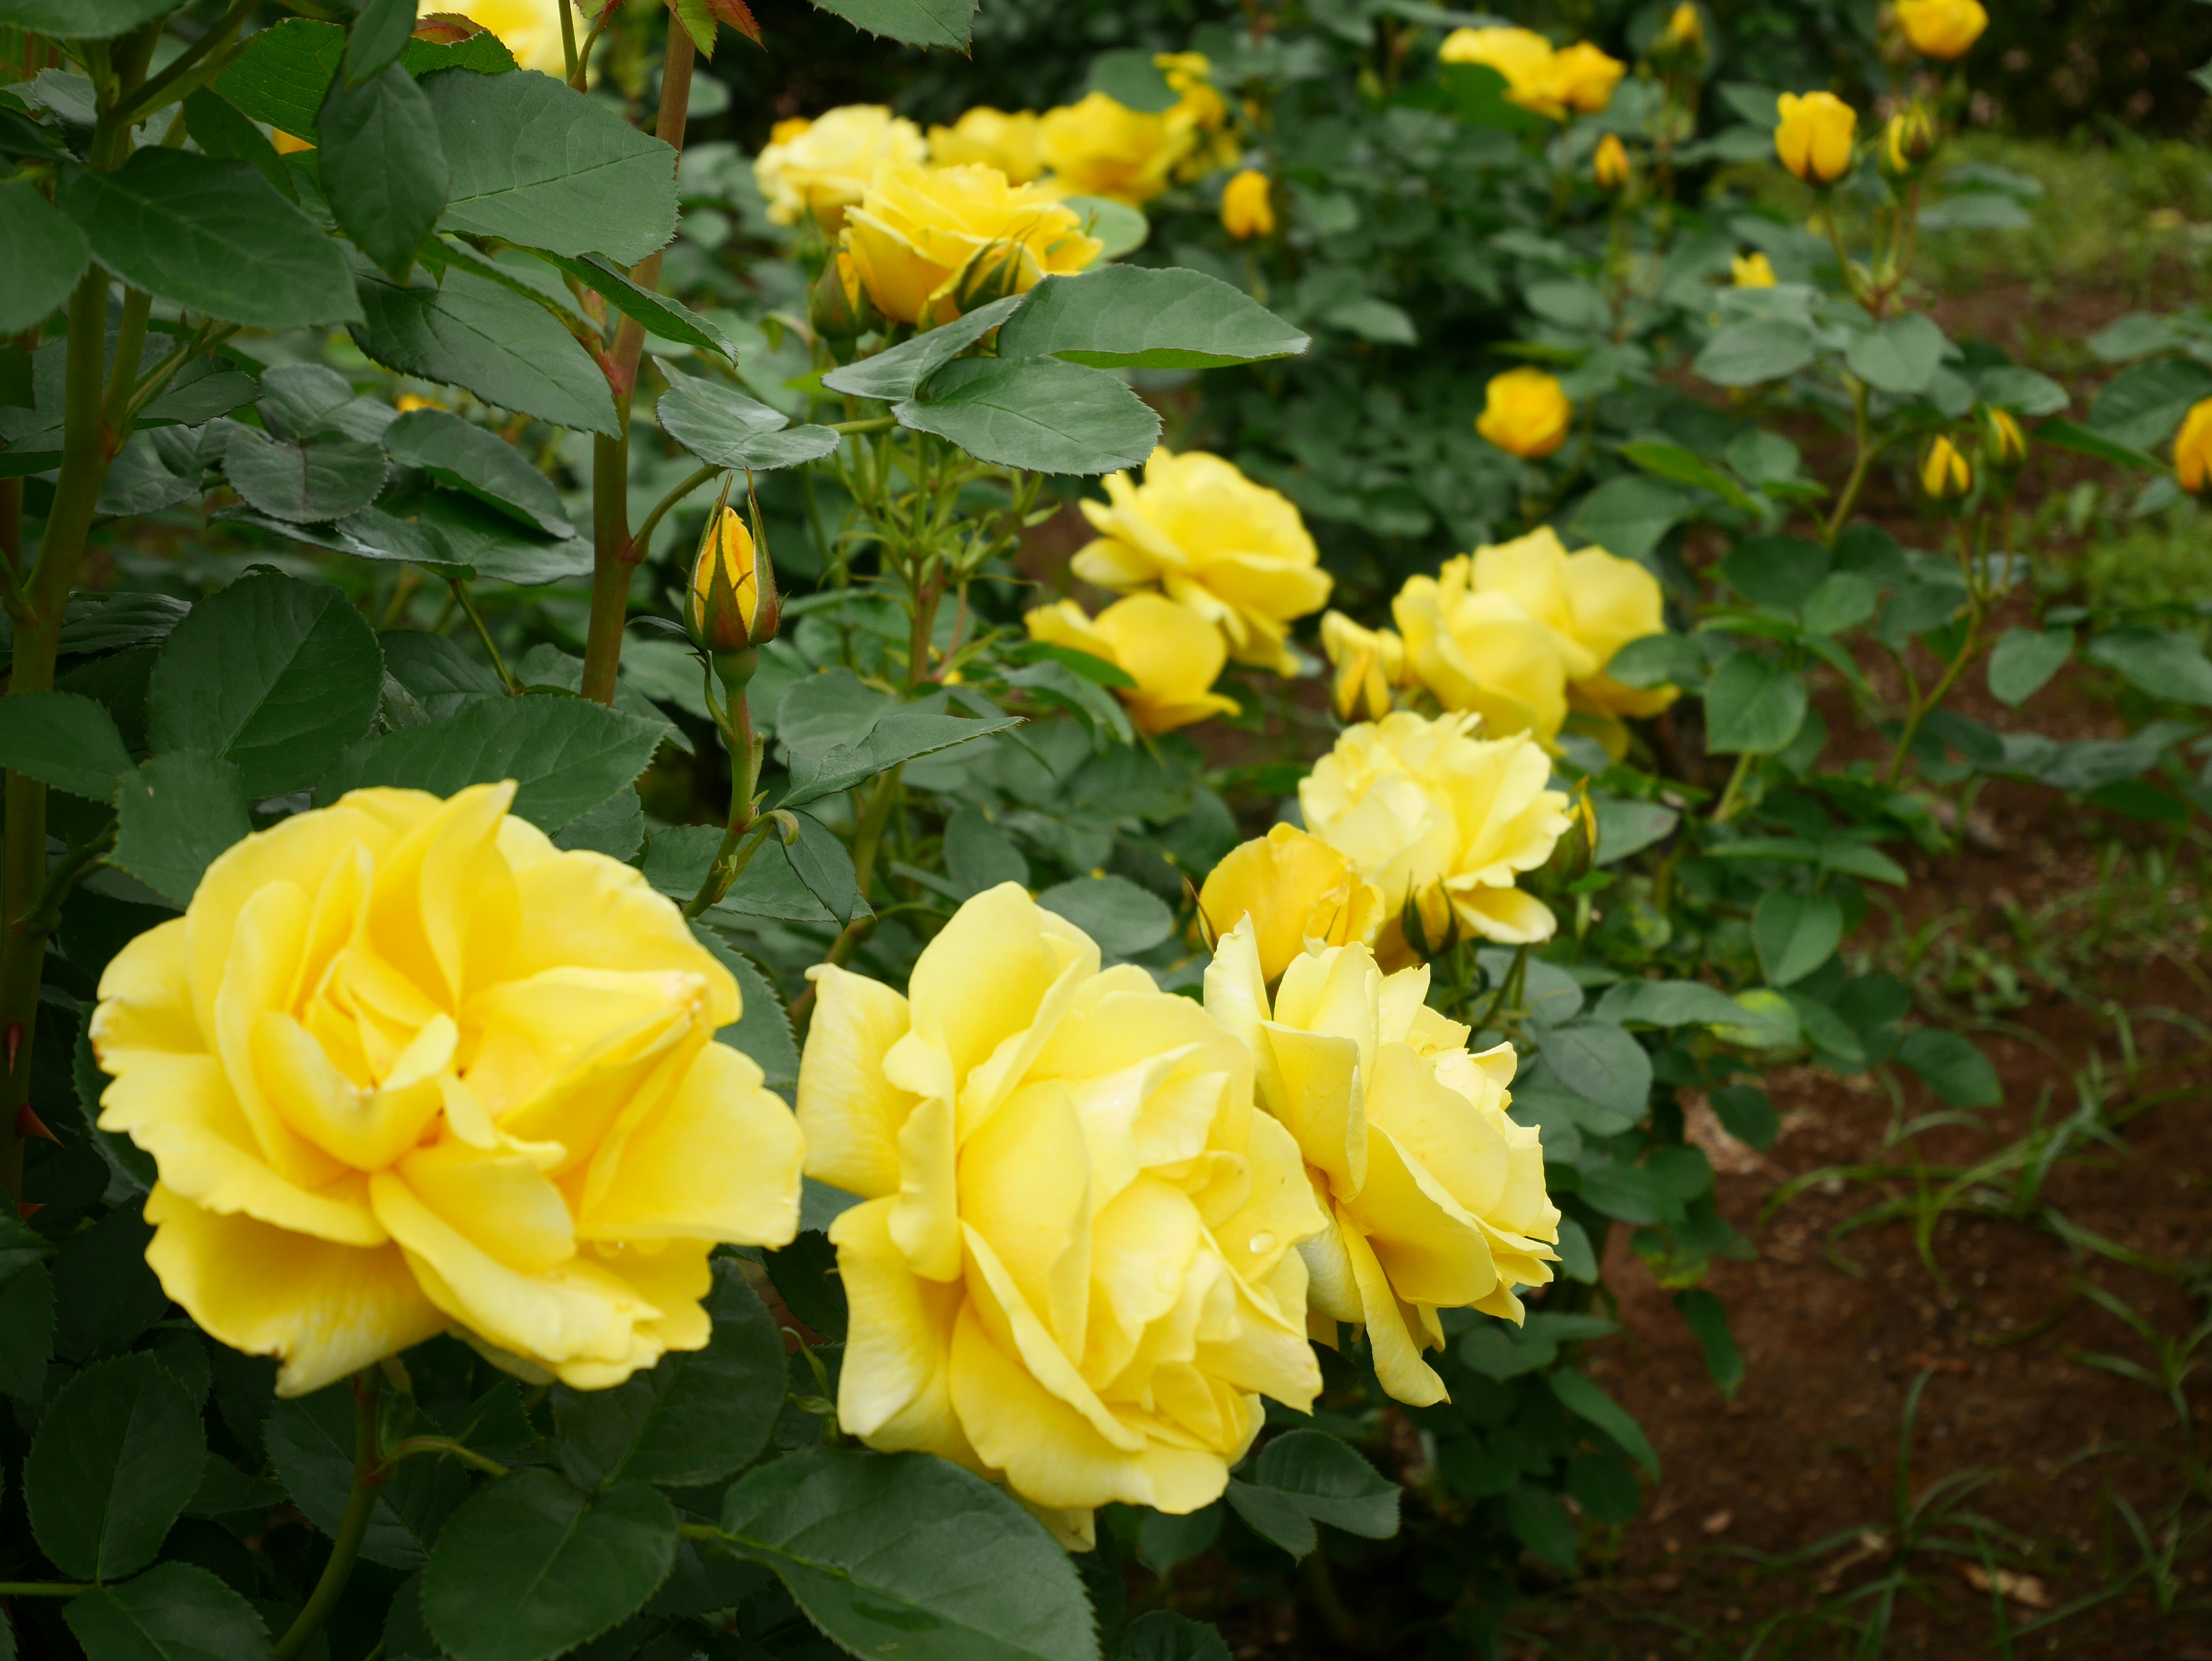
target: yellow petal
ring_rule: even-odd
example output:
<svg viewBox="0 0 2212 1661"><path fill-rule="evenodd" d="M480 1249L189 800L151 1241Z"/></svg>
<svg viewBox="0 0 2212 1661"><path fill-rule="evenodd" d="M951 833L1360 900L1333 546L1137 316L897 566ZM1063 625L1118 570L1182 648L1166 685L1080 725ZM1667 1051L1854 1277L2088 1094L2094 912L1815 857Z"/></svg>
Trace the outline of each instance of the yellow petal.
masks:
<svg viewBox="0 0 2212 1661"><path fill-rule="evenodd" d="M1342 1231L1343 1244L1361 1299L1362 1311L1378 1381L1393 1398L1413 1406L1428 1406L1450 1399L1439 1376L1420 1358L1420 1343L1369 1243L1355 1228Z"/></svg>
<svg viewBox="0 0 2212 1661"><path fill-rule="evenodd" d="M925 1450L971 1466L976 1460L951 1407L948 1368L953 1322L963 1299L961 1288L915 1276L888 1231L892 1202L879 1198L845 1210L830 1227L851 1319L839 1383L839 1422L845 1430L884 1451Z"/></svg>

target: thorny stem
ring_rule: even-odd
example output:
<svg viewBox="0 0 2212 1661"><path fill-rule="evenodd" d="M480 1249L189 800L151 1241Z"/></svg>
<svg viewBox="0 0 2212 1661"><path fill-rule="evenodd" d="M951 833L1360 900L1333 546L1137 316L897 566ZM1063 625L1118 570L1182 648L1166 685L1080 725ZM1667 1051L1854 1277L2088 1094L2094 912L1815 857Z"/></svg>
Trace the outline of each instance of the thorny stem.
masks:
<svg viewBox="0 0 2212 1661"><path fill-rule="evenodd" d="M638 557L629 533L628 477L631 405L645 337L642 326L625 314L617 326L606 365L617 412L618 436L595 435L592 457L594 569L581 695L611 705L627 615L631 576ZM667 32L656 137L681 153L696 55L691 37L672 17ZM649 292L658 286L662 256L657 251L631 270L631 280Z"/></svg>
<svg viewBox="0 0 2212 1661"><path fill-rule="evenodd" d="M448 578L453 597L467 618L490 659L491 664L508 694L514 695L521 691L521 685L504 660L491 633L465 581L458 578Z"/></svg>
<svg viewBox="0 0 2212 1661"><path fill-rule="evenodd" d="M720 723L732 770L732 795L726 832L697 893L684 909L686 917L697 916L721 900L743 872L775 822L773 817L756 821L753 815L758 756L757 745L752 732L746 685L725 686L728 712Z"/></svg>
<svg viewBox="0 0 2212 1661"><path fill-rule="evenodd" d="M270 1661L291 1661L319 1631L344 1590L368 1525L383 1475L378 1445L378 1408L383 1378L375 1367L367 1367L354 1376L353 1385L355 1409L354 1475L347 1506L320 1578L297 1617L270 1652Z"/></svg>

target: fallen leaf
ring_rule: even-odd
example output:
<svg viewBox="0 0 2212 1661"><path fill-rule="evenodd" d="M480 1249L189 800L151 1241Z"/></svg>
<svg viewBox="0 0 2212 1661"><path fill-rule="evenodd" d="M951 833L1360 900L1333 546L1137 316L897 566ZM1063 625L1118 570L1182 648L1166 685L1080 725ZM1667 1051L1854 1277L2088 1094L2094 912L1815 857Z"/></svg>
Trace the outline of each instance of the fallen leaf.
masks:
<svg viewBox="0 0 2212 1661"><path fill-rule="evenodd" d="M2051 1606L2048 1590L2039 1578L1999 1567L1992 1573L1976 1564L1960 1565L1962 1575L1977 1591L1988 1592L1994 1590L2006 1599L2030 1609L2045 1609Z"/></svg>
<svg viewBox="0 0 2212 1661"><path fill-rule="evenodd" d="M1717 1536L1725 1532L1733 1523L1733 1513L1731 1510L1724 1508L1712 1513L1703 1519L1700 1525L1703 1531L1711 1536Z"/></svg>

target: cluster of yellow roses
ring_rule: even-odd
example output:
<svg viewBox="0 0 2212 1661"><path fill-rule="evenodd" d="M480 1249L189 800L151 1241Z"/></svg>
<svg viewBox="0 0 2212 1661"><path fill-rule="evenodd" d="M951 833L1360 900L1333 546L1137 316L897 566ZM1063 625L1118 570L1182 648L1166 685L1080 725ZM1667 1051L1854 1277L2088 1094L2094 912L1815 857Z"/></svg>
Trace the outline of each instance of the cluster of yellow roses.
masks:
<svg viewBox="0 0 2212 1661"><path fill-rule="evenodd" d="M185 916L133 940L106 971L90 1032L108 1085L100 1122L155 1156L149 1258L169 1294L222 1342L281 1360L280 1392L307 1393L445 1330L522 1378L600 1389L708 1340L708 1254L718 1243L783 1245L796 1232L800 1170L860 1197L831 1228L852 1316L838 1400L842 1427L881 1450L927 1449L1005 1482L1072 1543L1088 1540L1093 1508L1116 1500L1188 1512L1214 1500L1263 1421L1261 1396L1307 1409L1322 1382L1309 1342L1363 1325L1385 1388L1417 1404L1444 1395L1419 1352L1443 1343L1439 1309L1521 1317L1515 1287L1547 1282L1560 1216L1546 1195L1538 1133L1508 1116L1513 1050L1467 1050L1468 1029L1427 1008L1425 966L1389 972L1328 898L1429 886L1469 905L1546 857L1566 818L1532 745L1476 745L1456 722L1399 715L1310 780L1309 816L1331 840L1284 829L1235 855L1206 890L1212 915L1240 907L1206 974L1204 1004L1160 992L1141 967L1103 967L1096 943L1010 883L968 901L917 960L907 994L823 964L793 1115L718 1032L742 1013L732 978L635 870L600 854L561 851L509 809L514 786L475 786L447 800L405 789L365 789L247 838L211 865Z"/></svg>
<svg viewBox="0 0 2212 1661"><path fill-rule="evenodd" d="M1542 34L1520 27L1460 27L1446 37L1437 52L1441 63L1484 65L1497 70L1506 79L1506 96L1512 103L1553 119L1564 119L1570 111L1592 114L1605 110L1627 66L1586 40L1560 50Z"/></svg>

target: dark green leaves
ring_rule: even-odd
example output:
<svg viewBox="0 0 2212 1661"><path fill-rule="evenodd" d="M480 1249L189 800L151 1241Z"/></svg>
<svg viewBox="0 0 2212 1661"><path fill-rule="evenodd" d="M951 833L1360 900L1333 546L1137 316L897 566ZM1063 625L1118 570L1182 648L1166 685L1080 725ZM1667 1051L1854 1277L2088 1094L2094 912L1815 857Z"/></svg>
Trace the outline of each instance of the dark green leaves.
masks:
<svg viewBox="0 0 2212 1661"><path fill-rule="evenodd" d="M1069 1557L1012 1499L981 1479L929 1455L817 1451L798 1453L753 1469L729 1490L720 1524L731 1548L775 1570L815 1624L856 1656L898 1656L905 1661L1095 1661L1097 1651L1091 1609Z"/></svg>
<svg viewBox="0 0 2212 1661"><path fill-rule="evenodd" d="M1852 337L1844 355L1850 371L1878 391L1902 396L1917 396L1927 390L1942 364L1948 344L1939 328L1925 315L1916 312L1893 318Z"/></svg>
<svg viewBox="0 0 2212 1661"><path fill-rule="evenodd" d="M235 763L249 799L276 796L311 785L374 721L383 678L382 658L374 632L337 588L266 572L249 575L198 605L173 633L153 673L149 693L149 733L155 751L196 750Z"/></svg>
<svg viewBox="0 0 2212 1661"><path fill-rule="evenodd" d="M77 1579L121 1579L151 1563L169 1529L198 1485L207 1450L195 1406L173 1376L150 1354L137 1354L87 1369L65 1385L47 1411L24 1465L25 1496L40 1547L64 1573Z"/></svg>
<svg viewBox="0 0 2212 1661"><path fill-rule="evenodd" d="M2097 435L2118 445L2140 450L2150 449L2171 435L2192 405L2212 395L2212 368L2186 358L2160 358L2126 370L2102 388L2093 405L2087 425Z"/></svg>
<svg viewBox="0 0 2212 1661"><path fill-rule="evenodd" d="M1816 350L1812 331L1802 323L1783 319L1764 319L1731 324L1713 335L1695 362L1696 374L1722 386L1747 386L1785 377L1812 363Z"/></svg>
<svg viewBox="0 0 2212 1661"><path fill-rule="evenodd" d="M2201 638L2191 633L2129 626L2100 633L2085 648L2083 655L2089 660L2115 671L2142 691L2155 698L2201 706L2212 706L2212 665Z"/></svg>
<svg viewBox="0 0 2212 1661"><path fill-rule="evenodd" d="M999 351L1005 357L1053 356L1097 367L1201 368L1289 356L1305 351L1310 341L1246 295L1217 278L1188 270L1110 265L1085 275L1046 277L1001 333Z"/></svg>
<svg viewBox="0 0 2212 1661"><path fill-rule="evenodd" d="M1959 1107L1998 1106L2003 1100L2003 1089L1994 1068L1977 1046L1960 1034L1936 1028L1920 1028L1905 1034L1897 1045L1896 1060L1919 1076L1948 1103Z"/></svg>
<svg viewBox="0 0 2212 1661"><path fill-rule="evenodd" d="M24 332L40 324L64 301L85 269L89 251L83 234L27 180L0 184L0 335Z"/></svg>
<svg viewBox="0 0 2212 1661"><path fill-rule="evenodd" d="M1142 465L1158 440L1160 417L1114 376L1054 358L958 360L932 376L920 399L899 403L893 411L903 426L945 437L981 460L1042 472L1088 475Z"/></svg>
<svg viewBox="0 0 2212 1661"><path fill-rule="evenodd" d="M600 295L616 310L635 319L651 335L700 348L736 363L738 349L720 326L676 300L641 286L603 255L568 256L536 248L531 252Z"/></svg>
<svg viewBox="0 0 2212 1661"><path fill-rule="evenodd" d="M795 683L779 705L776 730L790 757L790 787L780 805L793 808L847 788L897 764L1018 725L1018 717L976 720L946 715L942 696L904 703L865 685L850 671L840 669Z"/></svg>
<svg viewBox="0 0 2212 1661"><path fill-rule="evenodd" d="M1322 1431L1298 1429L1277 1437L1264 1448L1249 1478L1231 1477L1227 1492L1228 1502L1254 1530L1297 1558L1307 1556L1318 1542L1314 1524L1325 1523L1368 1538L1388 1538L1398 1531L1400 1490L1397 1484L1377 1472L1354 1449Z"/></svg>
<svg viewBox="0 0 2212 1661"><path fill-rule="evenodd" d="M117 843L107 861L131 874L179 907L187 905L208 864L248 834L252 828L239 769L229 762L201 751L181 751L154 757L124 780L118 800L118 824Z"/></svg>
<svg viewBox="0 0 2212 1661"><path fill-rule="evenodd" d="M1753 935L1763 972L1771 986L1788 986L1810 974L1830 958L1841 940L1844 921L1839 902L1826 894L1801 894L1787 889L1771 889L1760 898L1753 914Z"/></svg>
<svg viewBox="0 0 2212 1661"><path fill-rule="evenodd" d="M923 47L945 47L963 52L968 49L976 0L813 0L819 8L841 17L863 31Z"/></svg>
<svg viewBox="0 0 2212 1661"><path fill-rule="evenodd" d="M180 0L0 0L0 23L63 40L106 40L131 31L177 8Z"/></svg>
<svg viewBox="0 0 2212 1661"><path fill-rule="evenodd" d="M386 62L380 70L357 82L335 80L319 113L319 177L331 210L349 237L385 271L404 281L420 245L435 225L447 201L449 170L428 100L416 82L397 64ZM456 76L491 84L486 78L452 70L446 78ZM368 19L356 28L356 41Z"/></svg>
<svg viewBox="0 0 2212 1661"><path fill-rule="evenodd" d="M377 444L330 433L291 442L271 440L257 429L234 424L227 434L224 453L224 475L242 499L258 512L288 521L324 521L346 516L370 505L381 491L389 471L384 450Z"/></svg>
<svg viewBox="0 0 2212 1661"><path fill-rule="evenodd" d="M350 1385L342 1382L304 1397L280 1401L265 1422L264 1434L270 1459L291 1500L325 1535L336 1537L348 1508L355 1471L355 1402ZM405 1571L422 1567L438 1529L471 1486L469 1473L459 1465L434 1458L415 1458L401 1463L379 1488L360 1551L369 1561Z"/></svg>
<svg viewBox="0 0 2212 1661"><path fill-rule="evenodd" d="M720 382L671 373L670 387L655 405L655 417L666 435L708 465L733 470L767 471L820 459L836 451L840 437L825 426L809 424L793 428L781 412Z"/></svg>
<svg viewBox="0 0 2212 1661"><path fill-rule="evenodd" d="M64 1614L90 1661L248 1661L268 1653L270 1634L252 1605L206 1569L171 1561L121 1585L106 1586L70 1601Z"/></svg>
<svg viewBox="0 0 2212 1661"><path fill-rule="evenodd" d="M345 51L343 32L330 24L290 17L252 35L217 79L215 90L245 114L288 134L313 140L317 114Z"/></svg>
<svg viewBox="0 0 2212 1661"><path fill-rule="evenodd" d="M626 266L663 247L674 235L678 210L675 153L667 144L629 125L615 110L543 75L487 76L449 71L426 76L421 84L453 170L444 222L448 227L564 254L603 253Z"/></svg>
<svg viewBox="0 0 2212 1661"><path fill-rule="evenodd" d="M1635 1420L1602 1390L1574 1368L1562 1368L1547 1376L1553 1395L1571 1414L1597 1428L1644 1467L1656 1480L1661 1474L1659 1457Z"/></svg>
<svg viewBox="0 0 2212 1661"><path fill-rule="evenodd" d="M1174 916L1154 894L1121 877L1109 875L1077 878L1046 889L1038 897L1038 904L1076 925L1091 937L1108 958L1127 958L1158 944L1173 932Z"/></svg>
<svg viewBox="0 0 2212 1661"><path fill-rule="evenodd" d="M1652 1079L1651 1062L1645 1050L1620 1025L1592 1017L1582 1017L1555 1026L1536 1028L1542 1056L1548 1069L1566 1089L1602 1109L1632 1120L1643 1117Z"/></svg>
<svg viewBox="0 0 2212 1661"><path fill-rule="evenodd" d="M1804 678L1747 649L1731 654L1715 672L1706 689L1707 747L1711 753L1772 754L1786 747L1802 726L1809 703Z"/></svg>
<svg viewBox="0 0 2212 1661"><path fill-rule="evenodd" d="M442 286L399 286L370 277L359 281L361 322L353 326L353 339L367 356L396 372L464 387L486 402L553 423L615 437L620 430L609 385L598 366L557 320L537 303L498 284L458 271L448 271Z"/></svg>
<svg viewBox="0 0 2212 1661"><path fill-rule="evenodd" d="M140 149L115 171L65 170L58 186L57 204L80 228L97 259L126 281L161 298L219 319L266 328L307 326L360 319L362 313L341 249L247 163L161 148Z"/></svg>
<svg viewBox="0 0 2212 1661"><path fill-rule="evenodd" d="M65 691L21 694L0 700L0 765L94 801L112 801L119 778L134 766L114 722L104 707L89 697Z"/></svg>
<svg viewBox="0 0 2212 1661"><path fill-rule="evenodd" d="M2036 630L2009 628L1999 639L1987 663L1987 680L1991 695L2009 707L2018 708L2051 679L2072 655L2074 637L2071 629Z"/></svg>
<svg viewBox="0 0 2212 1661"><path fill-rule="evenodd" d="M343 65L346 84L357 86L374 79L382 69L394 62L408 42L416 22L419 0L365 0L356 15L348 37Z"/></svg>
<svg viewBox="0 0 2212 1661"><path fill-rule="evenodd" d="M440 409L424 408L402 414L383 433L384 449L394 462L422 469L440 482L465 491L526 525L558 538L574 535L574 527L562 514L558 496L550 482L510 446L489 431Z"/></svg>
<svg viewBox="0 0 2212 1661"><path fill-rule="evenodd" d="M552 1471L533 1468L501 1479L481 1490L448 1520L422 1579L422 1608L432 1634L455 1661L544 1661L592 1639L635 1613L659 1586L673 1564L678 1542L676 1513L667 1500L641 1482L623 1482L588 1496Z"/></svg>
<svg viewBox="0 0 2212 1661"><path fill-rule="evenodd" d="M348 751L317 786L317 803L325 806L350 789L370 785L405 786L447 796L471 784L514 779L520 785L512 810L550 833L559 830L631 783L646 767L667 727L578 698L553 693L483 700L465 706L450 720L401 729L366 740Z"/></svg>
<svg viewBox="0 0 2212 1661"><path fill-rule="evenodd" d="M1024 305L1024 296L1009 296L969 312L953 322L927 332L875 356L825 374L823 385L836 392L886 401L909 399L929 376L976 344L993 328L1001 326Z"/></svg>

